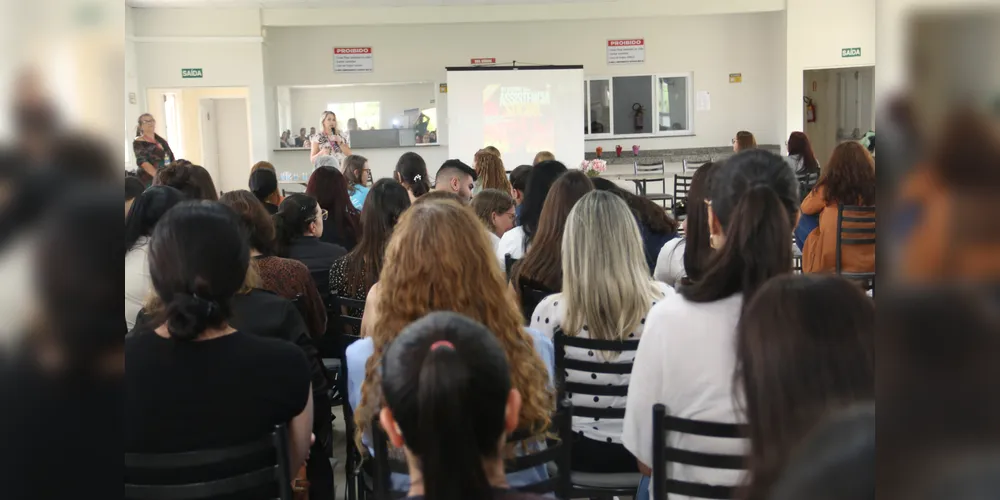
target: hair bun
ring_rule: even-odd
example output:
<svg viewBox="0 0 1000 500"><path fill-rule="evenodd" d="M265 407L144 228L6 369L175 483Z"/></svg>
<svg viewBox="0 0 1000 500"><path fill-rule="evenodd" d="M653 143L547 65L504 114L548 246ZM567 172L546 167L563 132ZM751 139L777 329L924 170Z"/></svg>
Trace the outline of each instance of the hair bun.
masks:
<svg viewBox="0 0 1000 500"><path fill-rule="evenodd" d="M219 324L224 319L221 308L218 303L190 294L180 293L174 295L166 309L168 331L173 339L189 341L194 339L212 325Z"/></svg>

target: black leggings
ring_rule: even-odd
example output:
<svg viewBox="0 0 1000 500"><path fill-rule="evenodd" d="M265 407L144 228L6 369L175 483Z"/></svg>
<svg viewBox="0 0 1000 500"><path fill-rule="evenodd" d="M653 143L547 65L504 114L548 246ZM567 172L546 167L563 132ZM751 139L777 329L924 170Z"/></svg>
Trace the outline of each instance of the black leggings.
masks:
<svg viewBox="0 0 1000 500"><path fill-rule="evenodd" d="M572 470L579 472L604 473L623 473L638 472L637 459L621 444L601 442L589 439L578 433L574 433L572 445Z"/></svg>

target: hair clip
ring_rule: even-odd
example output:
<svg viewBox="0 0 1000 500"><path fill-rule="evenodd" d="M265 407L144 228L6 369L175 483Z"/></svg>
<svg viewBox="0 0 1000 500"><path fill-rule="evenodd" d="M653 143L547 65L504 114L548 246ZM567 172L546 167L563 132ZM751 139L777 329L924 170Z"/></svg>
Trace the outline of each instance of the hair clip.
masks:
<svg viewBox="0 0 1000 500"><path fill-rule="evenodd" d="M413 177L414 181L420 181L422 179L422 175L420 174L418 174Z"/></svg>
<svg viewBox="0 0 1000 500"><path fill-rule="evenodd" d="M440 340L433 343L430 347L429 351L434 351L440 348L448 348L454 351L455 347L450 341L444 340Z"/></svg>

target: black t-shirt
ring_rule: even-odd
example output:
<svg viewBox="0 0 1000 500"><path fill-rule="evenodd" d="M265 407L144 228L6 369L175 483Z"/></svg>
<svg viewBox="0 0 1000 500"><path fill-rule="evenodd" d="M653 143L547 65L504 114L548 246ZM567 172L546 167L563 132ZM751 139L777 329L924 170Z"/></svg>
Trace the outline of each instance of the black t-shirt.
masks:
<svg viewBox="0 0 1000 500"><path fill-rule="evenodd" d="M310 391L310 369L302 350L295 345L281 340L264 338L239 332L206 341L186 342L163 338L147 330L127 339L125 345L126 362L124 418L124 449L126 453L166 453L203 450L244 444L270 433L275 425L288 422L305 409ZM141 481L165 484L193 480L196 476L152 477L142 474ZM195 474L199 479L217 479L219 471L199 470Z"/></svg>

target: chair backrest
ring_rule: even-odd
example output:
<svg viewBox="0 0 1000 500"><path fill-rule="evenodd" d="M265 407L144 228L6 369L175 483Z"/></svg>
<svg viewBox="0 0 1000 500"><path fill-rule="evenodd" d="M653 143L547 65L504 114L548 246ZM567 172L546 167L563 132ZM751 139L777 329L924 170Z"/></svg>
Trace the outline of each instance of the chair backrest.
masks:
<svg viewBox="0 0 1000 500"><path fill-rule="evenodd" d="M663 160L652 162L647 162L643 163L636 159L633 164L634 168L634 173L637 175L652 174L663 174L665 171L665 160Z"/></svg>
<svg viewBox="0 0 1000 500"><path fill-rule="evenodd" d="M842 273L842 245L876 245L876 208L872 206L859 206L838 204L835 262L837 275ZM845 227L845 223L849 223L850 227Z"/></svg>
<svg viewBox="0 0 1000 500"><path fill-rule="evenodd" d="M346 332L345 326L353 330L353 335L360 335L363 312L366 304L364 300L354 299L340 296L336 296L331 298L332 305L331 312L336 312L336 316L339 320L342 331ZM361 310L362 315L355 315L350 313Z"/></svg>
<svg viewBox="0 0 1000 500"><path fill-rule="evenodd" d="M712 161L710 157L706 159L686 159L682 160L682 173L686 174L693 171L697 170L700 166L704 164Z"/></svg>
<svg viewBox="0 0 1000 500"><path fill-rule="evenodd" d="M799 184L800 202L812 191L819 179L819 172L801 174L796 176Z"/></svg>
<svg viewBox="0 0 1000 500"><path fill-rule="evenodd" d="M573 407L568 403L562 403L552 417L548 432L540 436L534 436L526 431L516 431L508 439L519 451L524 445L528 451L506 461L505 472L509 474L555 463L555 468L548 468L549 477L539 482L516 488L521 492L540 494L554 494L558 498L569 498L568 494L572 488L569 472L571 452ZM386 435L377 417L372 424L373 447L375 454L375 500L394 500L405 497L405 492L395 492L391 490L391 474L408 474L409 470L405 461L393 456L389 452ZM524 443L546 443L546 434L554 434L557 439L549 439L546 446L533 446Z"/></svg>
<svg viewBox="0 0 1000 500"><path fill-rule="evenodd" d="M512 277L512 270L514 266L518 261L520 259L514 259L509 253L505 255L505 269L508 280Z"/></svg>
<svg viewBox="0 0 1000 500"><path fill-rule="evenodd" d="M231 447L187 452L158 454L125 453L125 465L126 477L129 472L138 473L156 471L164 476L173 475L178 471L186 471L243 463L249 459L266 456L269 452L274 458L265 466L233 476L198 482L165 485L134 484L124 483L124 498L138 500L188 500L207 499L225 496L247 494L273 485L282 500L292 500L291 476L288 449L288 433L286 425L278 425L272 432L251 442Z"/></svg>
<svg viewBox="0 0 1000 500"><path fill-rule="evenodd" d="M693 177L693 175L675 175L674 178L672 211L675 220L687 214L687 199Z"/></svg>
<svg viewBox="0 0 1000 500"><path fill-rule="evenodd" d="M666 407L660 403L652 407L653 417L653 475L652 480L654 500L665 500L669 494L702 498L726 500L734 498L735 491L733 487L697 483L668 479L667 474L667 462L706 468L732 470L746 470L746 457L741 455L731 455L684 450L667 446L667 433L672 432L715 438L742 439L747 435L746 425L729 424L683 419L666 415Z"/></svg>
<svg viewBox="0 0 1000 500"><path fill-rule="evenodd" d="M566 382L566 371L571 370L596 374L625 375L631 374L633 362L603 362L568 359L566 355L566 347L574 347L591 351L616 352L620 353L638 351L639 340L613 341L582 338L566 335L561 328L557 328L554 334L556 387L558 392L557 400L562 400L566 394L575 394L600 397L607 396L628 397L628 384L619 385L573 382ZM576 416L588 418L611 419L625 419L625 408L601 408L578 406L573 409Z"/></svg>
<svg viewBox="0 0 1000 500"><path fill-rule="evenodd" d="M520 300L523 315L527 324L531 324L531 316L538 305L542 301L547 297L558 292L548 290L536 283L522 279L518 286L520 293Z"/></svg>

